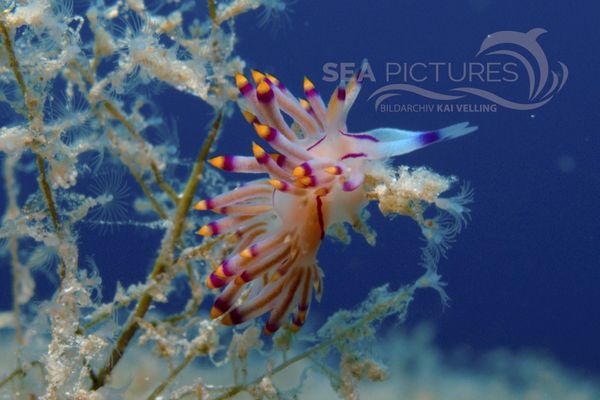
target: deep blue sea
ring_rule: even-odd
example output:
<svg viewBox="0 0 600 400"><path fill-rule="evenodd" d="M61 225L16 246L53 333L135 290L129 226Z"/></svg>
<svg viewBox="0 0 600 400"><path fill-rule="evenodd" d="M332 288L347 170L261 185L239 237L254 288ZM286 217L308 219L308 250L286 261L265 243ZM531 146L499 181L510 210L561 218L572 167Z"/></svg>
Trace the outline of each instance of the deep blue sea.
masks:
<svg viewBox="0 0 600 400"><path fill-rule="evenodd" d="M435 293L421 292L409 313L409 325L426 320L435 323L439 345L449 349L465 344L478 352L498 347L542 349L570 365L595 373L600 372L600 220L597 204L600 194L600 101L598 79L600 29L595 22L600 8L595 2L529 1L404 1L387 0L374 2L310 1L291 4L290 23L273 34L267 30L257 30L251 15L240 18L238 51L250 67L272 72L295 93L301 93L303 75L311 77L325 97L336 85L322 80L324 63L360 63L365 57L373 68L376 82L367 81L349 116L348 128L354 132L385 126L417 130L441 127L465 120L479 126L479 131L456 141L439 144L396 159L395 163L429 166L439 173L456 175L472 184L475 194L470 223L439 266L447 286L451 306L443 310ZM559 60L569 68L568 79L560 93L543 106L526 112L498 107L497 112L382 112L375 110L373 100L367 100L373 92L386 84L386 65L391 73L398 71L394 64L486 62L484 56L475 57L486 36L501 31L528 32L537 27L548 31L537 38L553 70ZM320 264L325 272L325 293L319 310L324 316L340 307L350 307L362 300L371 287L387 282L396 287L418 275L419 230L406 218L386 220L372 207L372 220L378 234L378 244L373 249L357 236L349 247L327 242L320 251ZM240 115L225 130L232 140L226 144L245 154L250 152L248 129ZM490 83L487 87L513 99L527 99L529 81L521 68L517 84ZM417 95L404 94L387 101L391 104L439 104ZM433 90L461 86L440 75L440 82L423 82L424 86ZM491 103L471 97L465 103L484 104ZM414 78L433 80L431 72ZM389 82L399 82L403 76L392 75Z"/></svg>
<svg viewBox="0 0 600 400"><path fill-rule="evenodd" d="M465 120L479 126L479 131L463 138L424 149L396 159L395 163L429 166L439 173L455 175L471 183L475 191L472 220L439 266L452 302L443 310L435 292L421 292L409 312L408 325L431 320L437 328L437 342L446 349L465 344L477 352L499 347L545 350L573 367L596 373L600 372L600 220L597 204L600 194L600 101L598 79L600 29L596 22L600 7L596 2L528 1L416 1L383 0L374 2L312 1L292 3L291 24L275 33L257 29L250 14L240 19L238 51L251 67L272 72L295 93L301 93L301 78L307 74L326 96L336 85L322 80L324 63L359 63L366 57L372 67L377 82L367 81L351 112L347 127L354 132L385 126L417 130L441 127ZM506 62L507 58L476 56L485 37L500 31L528 32L536 27L548 31L537 38L552 70L557 70L559 60L568 67L568 79L559 93L546 104L533 110L515 110L499 107L496 112L379 112L368 97L386 83L386 65L393 74L397 64L433 63ZM372 207L372 220L378 234L378 244L373 249L357 236L349 247L328 243L321 248L320 263L325 272L325 293L319 310L324 316L340 307L350 307L362 300L371 287L387 282L396 287L418 275L418 228L407 218L385 219ZM517 69L520 75L518 83L478 82L474 76L472 86L484 87L507 98L526 101L530 82L522 69ZM248 128L239 116L225 128L235 150L249 152ZM419 75L416 68L414 77L426 88L448 93L447 88L471 85L451 81L440 72L439 86L433 73ZM406 94L386 100L390 104L439 104L417 95ZM491 104L474 97L448 103ZM503 48L530 55L513 45ZM400 75L389 76L393 84L404 78Z"/></svg>
<svg viewBox="0 0 600 400"><path fill-rule="evenodd" d="M598 16L600 9L596 2L463 0L453 1L384 0L359 2L313 1L288 2L286 12L257 27L257 12L244 15L236 21L236 51L248 66L276 75L293 93L302 94L302 77L309 76L325 97L335 89L334 75L356 68L366 58L372 71L348 118L349 131L358 132L385 126L414 130L436 129L466 120L480 127L476 133L396 158L394 164L431 167L436 172L468 181L475 191L475 201L471 206L471 220L439 265L451 301L445 309L434 290L419 291L405 322L409 327L430 321L437 331L436 344L449 351L463 345L478 353L502 347L518 350L531 349L553 355L567 365L588 374L600 375L600 216L597 209L600 196L600 106L598 72L600 64ZM388 282L393 288L410 283L420 275L419 248L422 244L418 227L407 218L387 219L372 205L370 222L378 234L377 245L372 247L356 234L349 246L328 240L321 248L318 261L325 274L325 289L321 303L312 307L313 329L339 308L351 308L363 300L371 288ZM112 297L117 279L127 284L139 281L146 275L160 240L160 232L125 228L96 241L81 240L84 254L93 255L102 269L106 300ZM178 124L181 157L191 160L196 155L211 119L211 109L198 100L166 88L156 104ZM254 133L237 111L226 123L216 154L250 154ZM377 106L372 94L390 84L403 84L428 91L430 97L400 89ZM10 308L10 292L4 283L0 295L1 309ZM492 99L465 92L464 88L485 90L498 96ZM479 53L485 40L501 37L502 41ZM454 100L432 99L433 93L462 97ZM512 106L500 106L501 99L510 99ZM547 61L547 68L540 64L541 54ZM401 329L391 323L387 329Z"/></svg>

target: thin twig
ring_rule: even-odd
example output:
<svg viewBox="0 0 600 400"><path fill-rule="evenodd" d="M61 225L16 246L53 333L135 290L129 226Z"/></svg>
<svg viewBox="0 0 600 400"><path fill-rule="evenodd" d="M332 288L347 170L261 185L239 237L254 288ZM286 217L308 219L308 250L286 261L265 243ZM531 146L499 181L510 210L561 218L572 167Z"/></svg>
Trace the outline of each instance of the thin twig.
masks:
<svg viewBox="0 0 600 400"><path fill-rule="evenodd" d="M218 26L219 25L217 16L215 0L208 0L208 5L209 15L214 26Z"/></svg>
<svg viewBox="0 0 600 400"><path fill-rule="evenodd" d="M164 381L148 396L148 400L155 400L173 381L182 370L187 367L192 360L197 356L192 350L178 366L174 368Z"/></svg>
<svg viewBox="0 0 600 400"><path fill-rule="evenodd" d="M217 114L209 134L205 140L191 173L180 201L177 206L173 221L173 230L167 233L168 237L163 241L163 245L148 280L156 281L172 264L173 252L183 232L186 218L199 183L205 166L205 161L212 145L221 127L223 118L223 110L220 110ZM113 369L120 360L131 340L139 328L138 320L143 319L153 300L152 295L148 293L144 293L138 302L134 311L129 317L125 327L116 342L107 361L97 374L92 375L92 390L96 390L104 386Z"/></svg>

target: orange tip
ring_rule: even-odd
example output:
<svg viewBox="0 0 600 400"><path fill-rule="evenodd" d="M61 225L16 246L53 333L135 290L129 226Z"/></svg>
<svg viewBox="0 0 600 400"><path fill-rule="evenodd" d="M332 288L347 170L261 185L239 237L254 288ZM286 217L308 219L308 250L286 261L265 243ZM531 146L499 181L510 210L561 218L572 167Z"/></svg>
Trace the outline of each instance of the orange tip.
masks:
<svg viewBox="0 0 600 400"><path fill-rule="evenodd" d="M264 156L265 152L265 150L257 144L254 141L252 144L252 148L253 154L256 158L260 158Z"/></svg>
<svg viewBox="0 0 600 400"><path fill-rule="evenodd" d="M291 328L289 328L292 333L295 333L299 331L300 327L301 326L299 326L294 323L289 327Z"/></svg>
<svg viewBox="0 0 600 400"><path fill-rule="evenodd" d="M257 87L256 90L259 95L264 95L270 92L271 90L269 84L265 81L264 80L260 82Z"/></svg>
<svg viewBox="0 0 600 400"><path fill-rule="evenodd" d="M235 279L234 281L236 285L241 286L239 285L244 285L246 282L239 274Z"/></svg>
<svg viewBox="0 0 600 400"><path fill-rule="evenodd" d="M270 129L269 126L262 124L256 123L255 122L254 127L258 135L263 139L267 138L268 137L270 133Z"/></svg>
<svg viewBox="0 0 600 400"><path fill-rule="evenodd" d="M298 182L301 184L305 186L309 186L312 184L312 180L311 177L307 176L304 176L300 178L299 177Z"/></svg>
<svg viewBox="0 0 600 400"><path fill-rule="evenodd" d="M328 194L329 193L328 189L324 188L320 188L316 190L315 191L315 195L318 196L324 196Z"/></svg>
<svg viewBox="0 0 600 400"><path fill-rule="evenodd" d="M210 274L205 281L205 285L210 289L215 289L215 287L212 282Z"/></svg>
<svg viewBox="0 0 600 400"><path fill-rule="evenodd" d="M210 312L210 317L211 319L215 319L219 317L224 313L217 308L213 306Z"/></svg>
<svg viewBox="0 0 600 400"><path fill-rule="evenodd" d="M262 72L252 69L251 71L252 77L256 84L258 84L265 80L265 74L262 73Z"/></svg>
<svg viewBox="0 0 600 400"><path fill-rule="evenodd" d="M271 180L269 180L269 182L274 188L278 190L282 190L284 187L284 185L282 181L273 179Z"/></svg>
<svg viewBox="0 0 600 400"><path fill-rule="evenodd" d="M249 247L240 252L240 256L248 259L253 258L253 255L251 250L250 247Z"/></svg>
<svg viewBox="0 0 600 400"><path fill-rule="evenodd" d="M331 167L326 167L325 170L328 173L334 175L339 175L340 173L340 168L336 166L329 166Z"/></svg>
<svg viewBox="0 0 600 400"><path fill-rule="evenodd" d="M313 83L307 78L309 77L304 77L303 88L305 92L308 92L315 89L315 87Z"/></svg>
<svg viewBox="0 0 600 400"><path fill-rule="evenodd" d="M221 319L221 323L228 326L233 325L233 322L229 314L227 314Z"/></svg>
<svg viewBox="0 0 600 400"><path fill-rule="evenodd" d="M245 86L249 83L247 78L242 74L238 72L235 74L235 78L236 86L239 88L241 88Z"/></svg>
<svg viewBox="0 0 600 400"><path fill-rule="evenodd" d="M277 85L279 84L279 80L274 76L268 73L267 72L266 76L273 84Z"/></svg>
<svg viewBox="0 0 600 400"><path fill-rule="evenodd" d="M208 160L209 163L214 167L221 169L224 167L225 163L225 157L223 156L218 156Z"/></svg>
<svg viewBox="0 0 600 400"><path fill-rule="evenodd" d="M206 200L202 200L198 202L194 207L196 210L203 211L208 209Z"/></svg>
<svg viewBox="0 0 600 400"><path fill-rule="evenodd" d="M211 227L207 225L203 225L197 232L197 234L204 236L212 236L213 232Z"/></svg>
<svg viewBox="0 0 600 400"><path fill-rule="evenodd" d="M292 172L292 173L294 177L300 178L305 176L305 168L301 166L296 166Z"/></svg>
<svg viewBox="0 0 600 400"><path fill-rule="evenodd" d="M270 280L272 281L270 282L274 282L281 278L281 274L279 272L275 272L272 276Z"/></svg>
<svg viewBox="0 0 600 400"><path fill-rule="evenodd" d="M221 278L225 279L227 278L223 271L223 270L222 266L219 266L214 272L215 275Z"/></svg>
<svg viewBox="0 0 600 400"><path fill-rule="evenodd" d="M257 121L257 117L253 114L251 112L243 110L242 113L243 116L248 123L253 123Z"/></svg>
<svg viewBox="0 0 600 400"><path fill-rule="evenodd" d="M306 99L300 98L299 101L301 105L305 110L309 110L311 108L310 104Z"/></svg>

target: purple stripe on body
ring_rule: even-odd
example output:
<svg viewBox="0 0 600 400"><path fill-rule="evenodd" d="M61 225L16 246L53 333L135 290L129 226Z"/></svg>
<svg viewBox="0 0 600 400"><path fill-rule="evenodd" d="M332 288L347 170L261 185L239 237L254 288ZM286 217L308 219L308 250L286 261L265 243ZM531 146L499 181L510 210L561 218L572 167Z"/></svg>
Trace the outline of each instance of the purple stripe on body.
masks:
<svg viewBox="0 0 600 400"><path fill-rule="evenodd" d="M341 101L344 101L346 98L346 91L345 87L338 87L337 92L337 99Z"/></svg>
<svg viewBox="0 0 600 400"><path fill-rule="evenodd" d="M323 239L325 234L324 227L324 218L323 214L322 209L323 204L321 199L320 196L317 196L316 199L317 210L318 218L320 229L320 238Z"/></svg>
<svg viewBox="0 0 600 400"><path fill-rule="evenodd" d="M323 136L323 137L308 147L306 150L309 151L321 143L326 137L326 135Z"/></svg>
<svg viewBox="0 0 600 400"><path fill-rule="evenodd" d="M350 158L354 158L367 157L367 154L362 152L360 153L348 153L344 155L340 158L340 160L344 160Z"/></svg>
<svg viewBox="0 0 600 400"><path fill-rule="evenodd" d="M341 130L337 131L344 136L345 136L357 139L362 139L371 141L375 142L379 142L379 140L373 136L366 134L351 134L344 132Z"/></svg>

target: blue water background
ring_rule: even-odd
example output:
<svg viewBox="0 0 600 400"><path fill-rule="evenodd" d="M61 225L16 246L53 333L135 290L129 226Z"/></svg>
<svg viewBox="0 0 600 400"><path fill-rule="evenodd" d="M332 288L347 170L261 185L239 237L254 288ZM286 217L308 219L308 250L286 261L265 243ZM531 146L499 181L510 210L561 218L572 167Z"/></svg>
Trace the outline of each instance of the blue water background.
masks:
<svg viewBox="0 0 600 400"><path fill-rule="evenodd" d="M539 26L549 31L539 39L554 68L558 59L568 65L570 76L563 90L549 104L531 112L500 109L497 113L381 113L366 98L382 84L367 82L349 117L349 130L356 132L382 126L420 130L435 128L466 120L481 127L477 133L453 142L440 144L397 159L395 163L430 167L441 174L452 174L470 182L475 190L471 222L439 266L451 298L450 307L443 309L434 291L420 291L409 313L408 326L431 320L437 329L437 343L448 350L464 344L477 353L499 347L545 350L569 365L589 373L600 374L600 291L600 218L597 207L600 191L598 66L600 57L597 47L600 36L596 22L599 9L594 2L578 2L576 6L562 1L401 1L385 0L368 2L322 1L299 2L289 5L291 21L273 33L269 27L257 27L257 12L242 16L235 24L239 39L235 49L250 67L273 73L295 93L300 95L303 75L311 77L321 92L327 96L336 85L322 81L324 62L359 62L366 57L380 77L386 62L445 61L459 63L472 60L487 34L503 30L528 31ZM372 248L356 235L349 247L326 241L318 258L326 276L323 301L313 307L311 318L321 321L340 308L350 308L365 298L370 288L387 282L394 288L419 277L419 230L408 218L385 219L373 206L371 222L378 234L378 245ZM117 231L99 240L81 240L83 254L95 256L106 286L105 298L111 298L117 279L127 284L139 281L147 274L161 237L160 232L137 229ZM162 92L158 105L178 123L182 157L192 160L201 144L211 117L209 108L197 100L169 89ZM255 134L238 113L226 123L218 154L250 154ZM7 270L3 270L0 305L9 308ZM559 163L571 158L573 167L565 173ZM406 103L416 103L419 98L406 96ZM48 290L50 284L42 282L40 291Z"/></svg>
<svg viewBox="0 0 600 400"><path fill-rule="evenodd" d="M397 159L396 163L429 166L441 174L453 174L470 182L475 190L472 221L440 264L452 305L443 311L433 291L420 293L409 315L409 325L428 319L436 323L439 344L450 349L465 343L477 352L498 347L547 349L566 363L600 373L600 217L597 206L600 195L600 100L597 74L600 57L597 47L600 35L594 19L600 7L593 2L579 2L574 6L561 1L385 1L372 2L310 1L293 6L292 25L274 38L256 31L252 15L241 19L237 29L240 35L239 51L251 67L271 71L296 93L301 93L301 77L308 74L327 96L334 86L320 81L324 62L356 62L367 58L380 79L386 62L472 61L485 35L504 30L526 32L539 26L549 31L538 39L554 69L559 59L569 67L569 80L558 96L540 109L529 111L500 110L496 113L471 114L457 113L380 113L367 97L382 84L366 84L349 117L349 130L356 132L383 125L417 130L440 127L467 119L480 127L479 132L454 142L443 143ZM348 307L363 299L370 287L386 282L395 287L418 274L418 229L408 218L386 220L372 207L373 222L379 235L377 247L371 248L358 236L349 247L327 244L321 250L320 263L326 273L324 298L320 310L325 314L341 306ZM234 146L249 151L248 128L241 127ZM576 167L568 174L558 167L563 157L571 157ZM418 102L416 97L406 96L407 103ZM506 95L522 96L521 92Z"/></svg>

